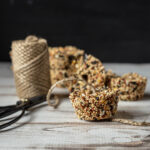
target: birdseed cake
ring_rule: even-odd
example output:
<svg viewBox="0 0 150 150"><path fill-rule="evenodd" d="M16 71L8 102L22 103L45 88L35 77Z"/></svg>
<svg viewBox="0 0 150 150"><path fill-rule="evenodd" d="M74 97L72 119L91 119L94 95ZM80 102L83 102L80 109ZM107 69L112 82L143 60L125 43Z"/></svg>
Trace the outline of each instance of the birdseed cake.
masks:
<svg viewBox="0 0 150 150"><path fill-rule="evenodd" d="M91 55L87 55L85 60L84 61L84 62L77 71L77 73L76 73L79 79L83 79L84 80L88 83L95 87L95 88L97 87L104 86L106 77L105 70L105 69L100 60L95 57Z"/></svg>
<svg viewBox="0 0 150 150"><path fill-rule="evenodd" d="M77 85L73 91L74 92L71 92L69 97L73 106L75 110L75 112L79 119L92 121L93 120L97 120L108 119L113 117L117 111L118 100L117 95L117 91L111 89L106 87L100 88L95 91L93 87L89 85L84 82L80 81L78 81Z"/></svg>
<svg viewBox="0 0 150 150"><path fill-rule="evenodd" d="M126 74L122 75L124 76L111 78L110 84L110 88L117 88L119 92L119 97L118 95L119 100L137 100L142 98L144 94L145 89L147 80L146 77L143 77L136 73L130 73Z"/></svg>
<svg viewBox="0 0 150 150"><path fill-rule="evenodd" d="M83 62L84 54L84 50L81 50L73 46L66 46L64 47L49 47L50 63L50 73L51 83L53 84L58 81L73 75L77 70L79 67ZM61 84L57 87L63 87L63 88L68 86L67 82L66 83Z"/></svg>

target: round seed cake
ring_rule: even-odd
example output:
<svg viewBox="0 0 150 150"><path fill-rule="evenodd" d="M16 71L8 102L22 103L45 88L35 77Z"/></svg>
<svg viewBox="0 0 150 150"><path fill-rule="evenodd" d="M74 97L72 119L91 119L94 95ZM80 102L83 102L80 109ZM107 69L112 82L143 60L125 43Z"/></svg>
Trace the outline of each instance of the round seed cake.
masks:
<svg viewBox="0 0 150 150"><path fill-rule="evenodd" d="M76 72L79 67L83 62L84 55L84 51L72 46L66 46L64 47L49 47L49 52L50 58L49 56L50 64L50 73L51 83L53 84L58 81L71 76ZM57 87L63 87L63 88L68 86L67 82L66 83L61 84Z"/></svg>
<svg viewBox="0 0 150 150"><path fill-rule="evenodd" d="M77 73L76 73L79 79L85 80L86 82L91 84L91 85L95 87L104 86L106 77L104 66L102 64L100 60L95 57L91 55L87 55L85 60L84 61L84 62L77 71Z"/></svg>
<svg viewBox="0 0 150 150"><path fill-rule="evenodd" d="M77 85L77 81L78 80L83 80L87 83L90 84L95 87L95 88L100 87L105 85L106 75L106 73L104 67L101 62L100 60L95 57L91 55L86 55L86 56L84 60L84 61L76 72L76 74L74 74L75 78L78 79L70 82L68 87L69 91L72 91Z"/></svg>
<svg viewBox="0 0 150 150"><path fill-rule="evenodd" d="M78 81L77 85L73 91L74 92L71 92L69 97L73 106L75 110L75 112L78 117L79 118L85 120L99 120L111 118L114 116L117 110L118 99L117 96L117 91L113 90L112 90L109 88L105 87L98 89L95 91L94 87L91 86L82 81Z"/></svg>
<svg viewBox="0 0 150 150"><path fill-rule="evenodd" d="M142 98L144 94L145 89L147 80L146 77L143 77L136 73L130 73L126 74L122 75L124 76L111 78L109 86L111 88L117 88L119 92L119 97L118 95L119 100L137 100Z"/></svg>

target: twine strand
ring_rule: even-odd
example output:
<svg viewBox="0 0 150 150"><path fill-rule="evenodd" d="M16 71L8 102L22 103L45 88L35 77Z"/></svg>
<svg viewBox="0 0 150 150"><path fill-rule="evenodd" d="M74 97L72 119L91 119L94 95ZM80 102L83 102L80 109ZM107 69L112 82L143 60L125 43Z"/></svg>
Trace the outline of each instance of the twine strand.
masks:
<svg viewBox="0 0 150 150"><path fill-rule="evenodd" d="M113 122L118 122L124 124L135 126L150 126L150 122L144 122L146 121L142 122L139 122L126 119L118 118L114 118L110 120Z"/></svg>
<svg viewBox="0 0 150 150"><path fill-rule="evenodd" d="M55 108L58 106L59 102L60 101L56 95L54 97L54 102L51 101L51 96L53 91L58 84L62 84L62 83L75 80L82 81L86 83L86 85L88 85L93 88L91 89L95 92L96 91L94 87L90 84L83 80L79 79L76 78L78 77L71 76L71 77L63 79L59 81L58 81L54 84L53 84L49 90L46 98L49 106L51 106Z"/></svg>
<svg viewBox="0 0 150 150"><path fill-rule="evenodd" d="M51 101L51 96L53 91L58 84L61 84L65 82L76 80L76 78L75 78L71 76L71 77L63 79L59 81L58 81L54 84L53 84L49 90L47 95L46 98L47 101L49 106L51 106L55 108L58 106L59 102L60 101L56 95L54 96L54 100L53 104Z"/></svg>

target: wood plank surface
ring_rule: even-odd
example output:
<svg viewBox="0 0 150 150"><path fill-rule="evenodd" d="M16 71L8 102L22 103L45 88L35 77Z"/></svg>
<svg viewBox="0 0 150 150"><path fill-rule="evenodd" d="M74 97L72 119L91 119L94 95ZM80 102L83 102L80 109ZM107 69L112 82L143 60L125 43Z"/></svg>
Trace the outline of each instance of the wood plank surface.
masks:
<svg viewBox="0 0 150 150"><path fill-rule="evenodd" d="M0 133L0 149L5 150L19 150L26 149L32 150L36 149L40 150L47 149L65 149L69 150L80 149L86 150L107 149L118 149L116 150L125 149L146 150L150 149L150 127L140 127L121 124L107 121L93 122L82 121L77 118L72 107L70 102L68 98L68 91L64 89L56 89L55 92L61 94L62 96L61 102L60 106L56 109L49 107L46 102L42 104L38 107L33 109L29 112L18 122L6 130ZM150 121L150 83L148 82L145 95L143 99L139 101L133 102L119 102L118 111L115 118L119 117L139 121ZM14 104L18 99L15 92L15 88L12 74L9 63L0 63L0 105ZM110 68L114 71L120 74L128 72L137 72L146 76L150 81L150 64L104 64L106 68Z"/></svg>

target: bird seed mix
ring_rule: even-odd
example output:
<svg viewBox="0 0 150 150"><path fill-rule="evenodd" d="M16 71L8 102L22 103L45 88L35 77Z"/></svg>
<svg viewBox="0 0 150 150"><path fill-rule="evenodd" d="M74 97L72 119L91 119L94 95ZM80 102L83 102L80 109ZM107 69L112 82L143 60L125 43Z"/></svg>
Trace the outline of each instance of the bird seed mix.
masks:
<svg viewBox="0 0 150 150"><path fill-rule="evenodd" d="M51 83L54 84L56 82L65 78L67 78L73 75L77 70L83 62L84 55L84 51L76 48L77 47L70 46L66 46L64 47L49 47L50 63L50 73ZM68 86L68 84L66 83L64 83L59 86L59 87L63 87L63 88Z"/></svg>
<svg viewBox="0 0 150 150"><path fill-rule="evenodd" d="M111 78L109 85L109 87L113 89L116 88L117 88L119 92L119 97L118 95L119 100L137 100L142 98L144 94L145 89L147 80L146 77L143 77L136 73L129 73L127 74L122 75L124 76L119 77L115 77Z"/></svg>
<svg viewBox="0 0 150 150"><path fill-rule="evenodd" d="M71 92L69 97L73 106L75 110L75 112L78 117L79 118L85 120L99 120L111 118L114 116L117 111L118 98L117 97L117 91L111 89L106 87L97 88L96 90L93 90L94 87L92 87L84 82L80 81L79 80L76 84L75 89Z"/></svg>

